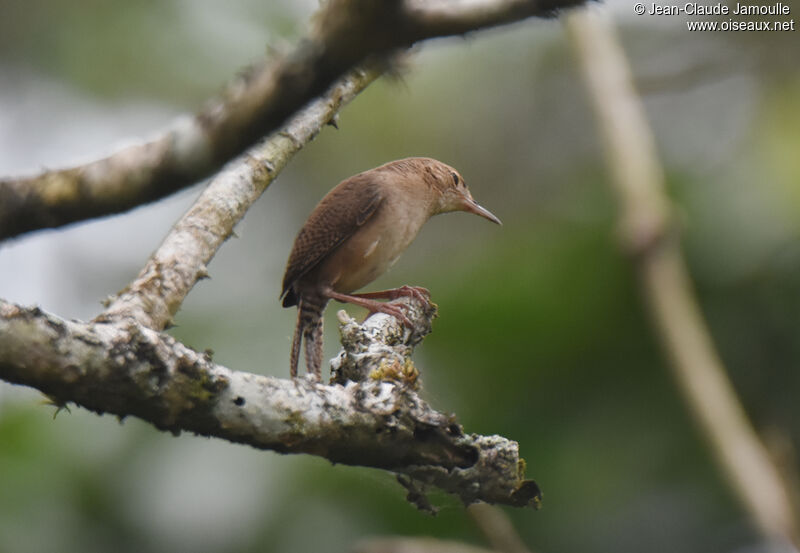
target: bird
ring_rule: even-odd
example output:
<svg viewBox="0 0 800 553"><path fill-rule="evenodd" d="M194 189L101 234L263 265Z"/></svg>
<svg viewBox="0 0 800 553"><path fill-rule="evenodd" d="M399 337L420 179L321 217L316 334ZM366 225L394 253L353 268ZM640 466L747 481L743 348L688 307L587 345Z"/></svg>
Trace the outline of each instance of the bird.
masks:
<svg viewBox="0 0 800 553"><path fill-rule="evenodd" d="M297 306L297 318L290 354L290 377L296 378L302 340L305 340L305 360L307 372L320 381L323 347L323 311L330 300L362 306L371 313L384 312L412 326L399 304L378 302L410 295L428 303L430 295L425 288L409 286L375 292L355 293L389 269L412 242L426 221L436 214L458 211L473 213L497 224L502 224L498 218L474 200L461 174L451 166L431 158L411 157L390 162L347 178L332 189L313 210L297 234L287 262L280 296L283 307Z"/></svg>

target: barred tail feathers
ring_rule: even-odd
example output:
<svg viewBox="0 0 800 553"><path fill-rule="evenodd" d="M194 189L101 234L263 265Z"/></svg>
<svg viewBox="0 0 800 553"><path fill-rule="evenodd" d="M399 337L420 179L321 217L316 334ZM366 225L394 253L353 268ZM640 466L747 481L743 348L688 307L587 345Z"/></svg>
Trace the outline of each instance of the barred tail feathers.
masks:
<svg viewBox="0 0 800 553"><path fill-rule="evenodd" d="M296 377L300 351L301 341L305 339L305 359L307 371L316 375L319 380L321 376L321 370L323 351L323 321L322 314L328 299L310 299L301 297L298 301L298 317L292 345L290 364L290 373L292 377Z"/></svg>

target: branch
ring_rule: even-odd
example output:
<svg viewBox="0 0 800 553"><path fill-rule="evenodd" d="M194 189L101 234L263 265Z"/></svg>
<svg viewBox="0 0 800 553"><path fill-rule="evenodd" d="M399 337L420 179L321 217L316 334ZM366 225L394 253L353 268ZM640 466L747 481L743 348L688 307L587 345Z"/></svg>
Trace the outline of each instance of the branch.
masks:
<svg viewBox="0 0 800 553"><path fill-rule="evenodd" d="M458 496L466 503L481 501L519 506L538 505L540 492L534 481L524 479L524 461L519 457L517 444L499 436L465 435L453 417L432 410L416 393L418 373L409 359L412 347L428 333L435 310L409 306L417 325L411 330L399 326L394 318L377 315L361 326L342 315L344 350L333 373L338 383L329 387L303 380L284 380L231 371L158 331L165 328L195 282L206 275L206 266L251 205L292 157L348 102L381 73L392 53L421 39L503 23L531 15L547 15L557 6L573 5L584 0L486 0L434 4L409 1L331 0L322 11L311 37L292 54L251 72L229 87L224 97L154 142L133 147L98 162L33 178L0 180L0 238L125 209L166 194L213 170L295 112L285 127L219 175L170 232L133 283L92 323L65 321L36 309L26 309L0 300L0 378L40 389L61 405L71 401L97 412L138 417L171 432L189 431L284 453L312 453L340 463L378 467L394 471L417 507L432 510L424 494L433 485ZM357 62L366 69L354 69L301 111L296 111Z"/></svg>
<svg viewBox="0 0 800 553"><path fill-rule="evenodd" d="M493 549L500 553L533 553L531 549L527 547L509 517L501 508L483 503L476 503L468 507L467 512L472 520L479 529Z"/></svg>
<svg viewBox="0 0 800 553"><path fill-rule="evenodd" d="M99 413L111 413L121 418L134 416L175 434L186 431L283 453L306 453L328 458L331 462L385 469L405 476L404 483L419 494L432 485L457 496L467 504L477 501L523 506L539 504L539 489L533 481L524 480L524 461L519 457L517 444L499 436L466 435L451 416L434 411L408 385L370 378L363 382L327 386L302 379L286 380L233 371L212 362L208 355L197 353L171 338L129 320L113 324L66 321L35 308L24 308L0 300L0 379L37 388L52 397L60 405L72 402ZM365 327L383 327L386 335L395 337L387 350L397 347L410 353L411 342L421 338L418 332L405 329L390 316L374 316ZM429 328L431 311L413 306L407 311L418 329ZM412 497L417 505L424 504L424 498Z"/></svg>
<svg viewBox="0 0 800 553"><path fill-rule="evenodd" d="M672 217L670 202L666 193L663 170L656 152L655 142L641 103L633 87L629 66L612 24L604 15L576 12L567 18L567 28L581 62L604 142L613 185L621 206L622 238L629 251L635 255L640 281L654 329L671 363L671 367L683 398L705 436L729 484L760 530L768 538L798 542L797 519L787 494L788 488L748 419L716 350L695 296Z"/></svg>
<svg viewBox="0 0 800 553"><path fill-rule="evenodd" d="M286 119L329 87L348 70L369 60L376 61L425 39L457 34L536 16L549 16L558 9L580 4L586 0L469 0L428 2L420 0L331 0L316 14L316 26L293 51L255 65L229 84L220 96L211 100L194 115L178 121L165 133L151 141L126 148L103 159L61 170L48 171L34 176L0 179L0 241L38 229L58 227L75 222L124 211L167 196L215 172L225 163L283 124Z"/></svg>
<svg viewBox="0 0 800 553"><path fill-rule="evenodd" d="M130 317L147 327L162 330L171 324L172 318L197 280L207 276L207 266L217 251L233 232L235 226L294 155L326 125L332 121L338 111L380 75L380 69L356 69L341 79L319 99L313 102L293 117L284 128L250 151L240 163L235 163L217 175L191 207L172 228L159 247L151 256L135 280L114 299L98 320L107 322L119 317Z"/></svg>
<svg viewBox="0 0 800 553"><path fill-rule="evenodd" d="M362 381L370 379L395 380L402 382L416 389L419 385L417 381L418 373L410 359L414 347L424 339L431 331L432 320L437 316L437 306L433 303L423 306L404 297L397 301L410 308L410 318L414 324L410 329L398 323L397 318L383 313L375 313L362 323L358 323L342 309L337 313L343 350L331 362L331 382L345 385L349 381Z"/></svg>

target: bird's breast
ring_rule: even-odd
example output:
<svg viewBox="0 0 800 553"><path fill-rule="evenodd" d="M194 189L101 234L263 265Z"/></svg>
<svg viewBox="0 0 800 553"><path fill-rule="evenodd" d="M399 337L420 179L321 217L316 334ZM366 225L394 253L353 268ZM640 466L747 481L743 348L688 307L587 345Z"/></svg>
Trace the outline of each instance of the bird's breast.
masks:
<svg viewBox="0 0 800 553"><path fill-rule="evenodd" d="M320 269L334 290L343 293L349 293L358 290L374 280L394 264L414 239L427 219L427 213L415 213L411 210L397 211L391 204L380 212L340 245L322 264ZM391 212L392 216L388 216L387 211Z"/></svg>

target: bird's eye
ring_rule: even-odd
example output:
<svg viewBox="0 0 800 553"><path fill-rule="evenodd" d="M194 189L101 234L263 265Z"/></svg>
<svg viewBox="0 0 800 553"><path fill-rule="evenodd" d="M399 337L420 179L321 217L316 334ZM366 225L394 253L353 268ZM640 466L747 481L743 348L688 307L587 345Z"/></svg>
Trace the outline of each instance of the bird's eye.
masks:
<svg viewBox="0 0 800 553"><path fill-rule="evenodd" d="M451 173L454 183L457 187L461 182L459 176L455 172Z"/></svg>

